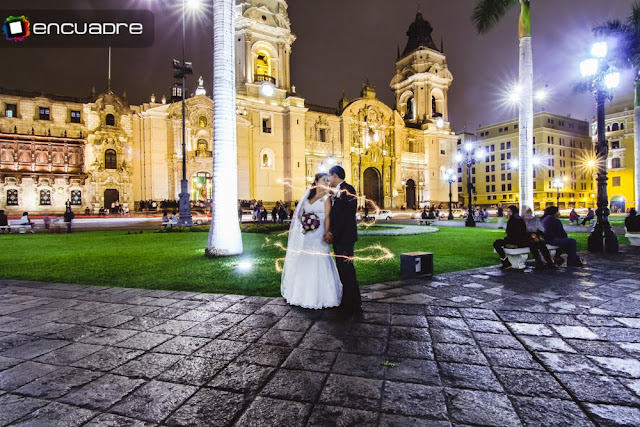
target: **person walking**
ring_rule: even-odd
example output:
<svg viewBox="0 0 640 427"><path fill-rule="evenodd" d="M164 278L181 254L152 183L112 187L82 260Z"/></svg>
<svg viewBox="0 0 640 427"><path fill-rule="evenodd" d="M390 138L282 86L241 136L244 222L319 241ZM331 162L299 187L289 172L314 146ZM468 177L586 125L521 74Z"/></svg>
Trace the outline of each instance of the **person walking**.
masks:
<svg viewBox="0 0 640 427"><path fill-rule="evenodd" d="M64 222L66 223L67 227L67 233L71 233L72 231L72 220L73 220L75 216L70 207L68 207L65 212L64 217Z"/></svg>
<svg viewBox="0 0 640 427"><path fill-rule="evenodd" d="M567 266L578 267L583 266L583 261L577 256L577 244L576 240L572 238L568 238L567 234L559 218L560 214L558 208L554 206L546 207L542 223L547 242L551 245L557 246L561 249L556 252L555 261L559 265L565 262L560 256L561 251L567 252Z"/></svg>
<svg viewBox="0 0 640 427"><path fill-rule="evenodd" d="M51 219L48 214L48 213L45 212L43 216L43 221L45 230L49 232L50 228Z"/></svg>

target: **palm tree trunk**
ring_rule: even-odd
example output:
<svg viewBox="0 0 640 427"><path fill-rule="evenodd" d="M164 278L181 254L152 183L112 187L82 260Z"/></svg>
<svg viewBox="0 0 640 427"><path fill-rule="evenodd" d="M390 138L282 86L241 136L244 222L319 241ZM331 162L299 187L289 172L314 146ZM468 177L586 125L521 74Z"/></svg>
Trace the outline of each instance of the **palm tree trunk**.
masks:
<svg viewBox="0 0 640 427"><path fill-rule="evenodd" d="M533 65L530 23L530 1L521 0L521 12L519 26L520 41L519 46L519 83L521 96L519 110L519 169L520 211L525 205L534 208L533 187Z"/></svg>
<svg viewBox="0 0 640 427"><path fill-rule="evenodd" d="M214 110L213 126L214 132L213 163L213 186L212 219L206 251L207 256L229 256L242 254L243 248L237 213L238 188L236 116L235 112L236 102L234 31L235 19L234 0L213 0L213 30L214 44L213 48L214 76L213 90Z"/></svg>
<svg viewBox="0 0 640 427"><path fill-rule="evenodd" d="M637 77L635 81L634 119L634 194L636 211L640 211L640 78ZM636 76L639 76L640 70L636 70Z"/></svg>

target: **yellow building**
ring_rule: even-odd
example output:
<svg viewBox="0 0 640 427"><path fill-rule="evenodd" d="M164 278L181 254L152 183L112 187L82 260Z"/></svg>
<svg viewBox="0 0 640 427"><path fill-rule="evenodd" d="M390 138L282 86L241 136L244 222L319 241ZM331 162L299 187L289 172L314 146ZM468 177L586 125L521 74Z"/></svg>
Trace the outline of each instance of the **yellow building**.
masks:
<svg viewBox="0 0 640 427"><path fill-rule="evenodd" d="M236 61L239 198L274 203L280 200L291 202L299 199L315 173L328 170L332 164L341 164L358 193L384 208L417 207L422 204L448 202L448 184L442 181L443 172L452 164L456 139L448 120L448 90L453 80L444 53L433 43L431 26L419 12L409 28L406 49L397 57L395 74L390 85L396 96L395 110L377 99L375 88L367 81L356 99L342 98L336 107L324 107L306 103L291 84L290 59L293 41L285 0L248 0L237 4L236 41ZM66 200L79 208L89 207L93 211L119 203L132 209L139 200L176 200L180 191L182 156L181 103L152 98L144 105L129 105L125 95L118 97L109 88L105 93L81 99L0 89L0 207L15 212L61 211ZM191 183L192 201L208 201L212 193L213 102L200 79L198 88L186 101L186 147L187 177Z"/></svg>
<svg viewBox="0 0 640 427"><path fill-rule="evenodd" d="M606 131L605 135L609 146L609 151L607 163L608 175L608 194L611 210L624 212L635 205L634 168L635 161L634 152L634 116L633 95L614 99L613 103L606 109L606 117L605 121ZM594 121L592 125L593 143L597 143L597 125Z"/></svg>
<svg viewBox="0 0 640 427"><path fill-rule="evenodd" d="M587 122L545 112L534 114L534 199L535 209L543 209L547 206L556 205L559 199L559 208L582 207L595 206L595 183L592 172L587 164L593 150ZM481 149L486 153L483 159L472 168L472 181L474 185L474 204L485 207L513 204L519 204L519 182L518 167L519 138L518 119L513 120L479 128L474 143L474 150ZM458 192L461 201L466 199L466 184L467 176L466 167L458 169L460 174ZM459 151L464 149L464 142L474 138L468 134L460 134L458 140Z"/></svg>

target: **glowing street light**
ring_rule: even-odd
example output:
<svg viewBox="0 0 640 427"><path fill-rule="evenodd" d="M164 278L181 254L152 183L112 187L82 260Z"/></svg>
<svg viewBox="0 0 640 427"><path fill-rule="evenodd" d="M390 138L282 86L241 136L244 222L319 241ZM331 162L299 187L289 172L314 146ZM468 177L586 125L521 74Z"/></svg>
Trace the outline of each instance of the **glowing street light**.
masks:
<svg viewBox="0 0 640 427"><path fill-rule="evenodd" d="M545 89L540 89L536 91L534 96L536 100L536 101L541 102L545 101L548 97L548 91Z"/></svg>
<svg viewBox="0 0 640 427"><path fill-rule="evenodd" d="M607 42L603 41L601 42L594 43L591 49L591 55L596 58L604 58L607 56L608 50Z"/></svg>
<svg viewBox="0 0 640 427"><path fill-rule="evenodd" d="M607 74L606 74L604 78L604 83L608 89L612 89L617 88L620 82L620 73L618 72L612 72Z"/></svg>
<svg viewBox="0 0 640 427"><path fill-rule="evenodd" d="M585 60L580 63L580 70L583 77L588 77L595 76L598 70L599 62L596 58L590 58Z"/></svg>

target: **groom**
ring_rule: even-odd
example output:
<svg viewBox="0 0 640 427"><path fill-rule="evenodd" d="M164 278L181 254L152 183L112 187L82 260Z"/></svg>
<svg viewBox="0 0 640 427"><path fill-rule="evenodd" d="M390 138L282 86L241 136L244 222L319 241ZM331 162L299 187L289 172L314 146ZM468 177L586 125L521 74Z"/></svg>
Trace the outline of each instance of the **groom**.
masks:
<svg viewBox="0 0 640 427"><path fill-rule="evenodd" d="M323 238L326 243L333 243L334 253L336 257L336 263L340 279L343 285L343 295L340 307L345 317L362 316L361 298L355 270L352 259L354 255L354 246L358 238L356 221L357 199L355 189L345 182L345 171L341 166L335 165L329 171L330 186L336 189L330 214L330 229Z"/></svg>

